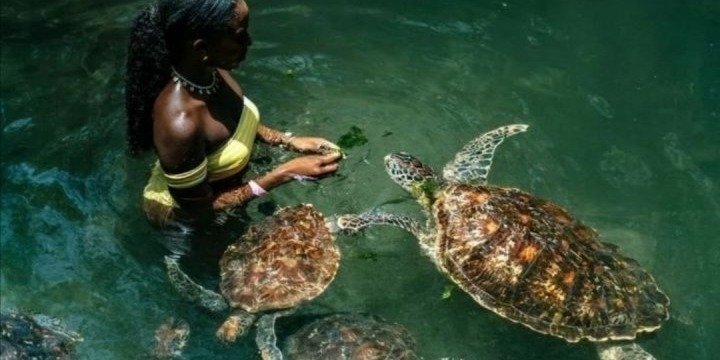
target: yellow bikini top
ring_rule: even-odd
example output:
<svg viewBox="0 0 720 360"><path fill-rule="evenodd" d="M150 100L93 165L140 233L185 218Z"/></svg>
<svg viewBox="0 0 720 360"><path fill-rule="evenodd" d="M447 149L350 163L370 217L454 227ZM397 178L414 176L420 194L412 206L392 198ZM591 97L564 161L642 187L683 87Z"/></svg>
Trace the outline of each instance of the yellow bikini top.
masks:
<svg viewBox="0 0 720 360"><path fill-rule="evenodd" d="M207 178L210 182L227 178L240 172L248 163L260 120L259 111L253 102L244 96L244 107L237 128L231 137L224 145L207 156L203 162L195 168L179 174L167 174L162 171L168 187L179 188L188 188L197 185Z"/></svg>

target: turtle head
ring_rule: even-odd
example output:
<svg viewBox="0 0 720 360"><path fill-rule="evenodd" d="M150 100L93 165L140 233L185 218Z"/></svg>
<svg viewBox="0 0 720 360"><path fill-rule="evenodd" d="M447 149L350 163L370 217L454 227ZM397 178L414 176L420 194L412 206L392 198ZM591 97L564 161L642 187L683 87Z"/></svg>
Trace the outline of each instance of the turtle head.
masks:
<svg viewBox="0 0 720 360"><path fill-rule="evenodd" d="M428 206L433 202L435 192L438 187L438 181L433 170L414 157L404 152L387 154L384 159L386 171L391 178L395 182L418 199L423 205Z"/></svg>

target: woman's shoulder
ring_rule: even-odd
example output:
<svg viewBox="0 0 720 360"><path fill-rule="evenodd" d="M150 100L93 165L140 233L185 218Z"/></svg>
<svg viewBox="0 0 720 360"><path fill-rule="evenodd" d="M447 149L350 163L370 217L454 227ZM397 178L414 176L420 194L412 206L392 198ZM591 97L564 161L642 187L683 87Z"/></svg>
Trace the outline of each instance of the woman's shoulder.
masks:
<svg viewBox="0 0 720 360"><path fill-rule="evenodd" d="M177 141L183 139L190 140L198 137L202 130L202 114L207 111L207 105L202 101L191 96L178 85L170 82L160 93L154 102L153 114L154 130L160 137Z"/></svg>

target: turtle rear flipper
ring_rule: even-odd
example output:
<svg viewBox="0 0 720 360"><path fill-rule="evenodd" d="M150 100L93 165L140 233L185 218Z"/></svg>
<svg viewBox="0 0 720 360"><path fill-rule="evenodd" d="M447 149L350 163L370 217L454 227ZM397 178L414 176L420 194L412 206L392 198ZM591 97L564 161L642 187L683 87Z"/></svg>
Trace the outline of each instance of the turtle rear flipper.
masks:
<svg viewBox="0 0 720 360"><path fill-rule="evenodd" d="M220 312L226 310L228 306L222 295L207 289L196 283L186 274L181 270L177 259L169 256L165 256L165 261L167 273L170 281L173 286L179 294L189 301L197 303L203 307L214 312Z"/></svg>
<svg viewBox="0 0 720 360"><path fill-rule="evenodd" d="M256 335L256 342L263 360L283 360L284 358L281 351L277 345L277 336L275 332L275 323L278 317L289 315L294 312L294 308L289 310L281 311L262 316L258 321Z"/></svg>
<svg viewBox="0 0 720 360"><path fill-rule="evenodd" d="M639 345L635 343L616 344L612 343L597 343L596 347L600 360L655 360L654 356L650 354Z"/></svg>
<svg viewBox="0 0 720 360"><path fill-rule="evenodd" d="M182 352L187 343L189 337L190 331L189 325L182 319L169 318L156 330L154 336L155 344L152 355L153 359L174 359L182 357Z"/></svg>
<svg viewBox="0 0 720 360"><path fill-rule="evenodd" d="M492 164L492 160L496 147L507 137L526 131L529 126L524 124L514 124L500 127L485 133L479 137L469 142L457 153L452 161L445 165L443 172L443 176L445 180L455 183L460 183L474 185L485 185Z"/></svg>
<svg viewBox="0 0 720 360"><path fill-rule="evenodd" d="M254 314L241 309L235 309L216 332L216 336L221 340L227 342L233 342L239 337L241 337L245 335L255 320L257 316Z"/></svg>
<svg viewBox="0 0 720 360"><path fill-rule="evenodd" d="M61 338L65 343L72 344L83 341L83 337L78 333L74 331L69 329L65 323L61 320L47 315L41 314L35 314L31 317L38 325L52 332L53 335Z"/></svg>

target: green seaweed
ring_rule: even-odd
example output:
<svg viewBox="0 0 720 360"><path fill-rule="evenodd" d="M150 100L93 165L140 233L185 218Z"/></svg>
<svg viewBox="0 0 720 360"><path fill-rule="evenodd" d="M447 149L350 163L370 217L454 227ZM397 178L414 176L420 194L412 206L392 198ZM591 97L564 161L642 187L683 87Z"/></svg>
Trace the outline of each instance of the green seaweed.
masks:
<svg viewBox="0 0 720 360"><path fill-rule="evenodd" d="M412 187L412 194L417 197L419 201L429 207L434 203L436 194L438 189L438 185L437 182L431 179L420 181L414 183Z"/></svg>
<svg viewBox="0 0 720 360"><path fill-rule="evenodd" d="M360 128L356 126L352 126L349 131L340 137L336 143L339 146L343 149L348 149L353 147L362 145L367 143L368 139Z"/></svg>
<svg viewBox="0 0 720 360"><path fill-rule="evenodd" d="M429 199L434 200L435 195L438 189L438 185L435 181L429 180L425 180L427 181L423 181L420 185L420 189L424 195L428 197Z"/></svg>

